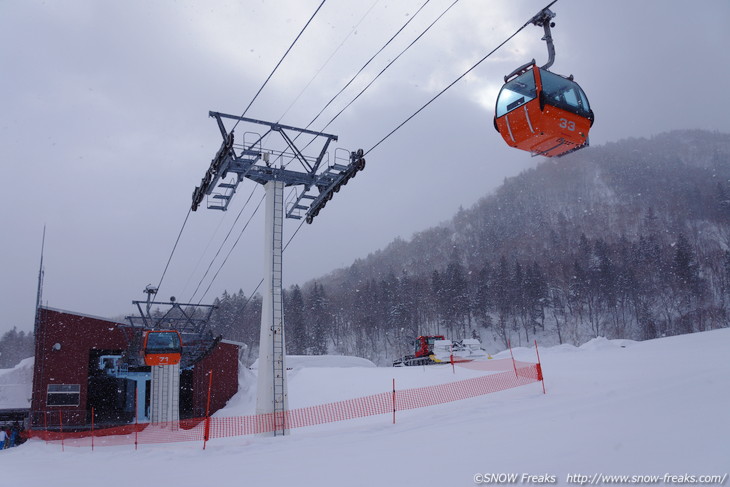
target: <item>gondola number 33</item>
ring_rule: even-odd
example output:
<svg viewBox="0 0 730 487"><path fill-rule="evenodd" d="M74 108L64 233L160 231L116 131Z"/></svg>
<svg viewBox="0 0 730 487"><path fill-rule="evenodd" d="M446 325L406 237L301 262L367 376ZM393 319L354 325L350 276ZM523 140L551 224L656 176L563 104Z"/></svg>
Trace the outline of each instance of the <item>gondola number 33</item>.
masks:
<svg viewBox="0 0 730 487"><path fill-rule="evenodd" d="M559 119L560 123L559 127L573 131L575 130L575 122L571 121L569 121L565 118L561 118Z"/></svg>

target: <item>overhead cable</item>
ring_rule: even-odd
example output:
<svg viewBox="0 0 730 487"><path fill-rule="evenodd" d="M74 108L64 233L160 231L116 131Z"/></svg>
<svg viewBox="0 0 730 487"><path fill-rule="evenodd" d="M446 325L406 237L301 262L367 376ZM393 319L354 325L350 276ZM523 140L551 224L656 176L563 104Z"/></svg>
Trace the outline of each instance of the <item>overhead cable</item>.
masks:
<svg viewBox="0 0 730 487"><path fill-rule="evenodd" d="M297 42L303 33L317 14L324 4L326 0L322 0L322 1L315 11L301 30L292 43L281 58L255 95L240 117L244 117L258 96L272 77L293 47ZM239 119L234 126L234 130L240 121Z"/></svg>
<svg viewBox="0 0 730 487"><path fill-rule="evenodd" d="M242 113L241 118L243 118L246 114L264 88L273 76L286 57L292 49L317 14L320 10L324 4L326 0L322 0L322 1L306 23L289 47L283 55L267 78L261 86L247 106ZM217 257L236 223L246 205L245 204L241 211L231 227L228 234L221 245L221 246L208 267L191 298L192 299L198 291L203 281L207 275L210 270L213 263ZM237 120L231 132L236 128L240 120ZM210 286L209 284L208 288L209 290ZM249 196L250 201L251 196ZM169 260L168 263L169 266Z"/></svg>
<svg viewBox="0 0 730 487"><path fill-rule="evenodd" d="M249 297L246 301L241 309L241 312L246 309L247 306L265 280L262 278L259 282L255 289L250 293ZM296 230L287 242L282 248L282 252L285 251L296 235L302 227L305 220L302 220L298 226Z"/></svg>
<svg viewBox="0 0 730 487"><path fill-rule="evenodd" d="M185 295L190 284L193 279L193 277L197 272L201 264L209 249L218 235L221 228L228 215L228 212L221 212L222 214L218 224L215 230L211 233L207 244L205 248L202 252L196 264L190 274L180 294ZM191 298L187 301L190 302Z"/></svg>
<svg viewBox="0 0 730 487"><path fill-rule="evenodd" d="M294 40L277 64L259 89L243 112L242 117L245 115L264 88L298 40L322 7L326 0L323 0L304 26ZM179 233L160 280L157 289L159 290L168 269L176 248L178 244L191 212L189 209ZM234 126L234 130L238 124L238 120Z"/></svg>
<svg viewBox="0 0 730 487"><path fill-rule="evenodd" d="M433 21L409 44L396 56L343 108L319 131L322 132L331 124L348 108L389 68L407 51L431 29L459 0L455 0ZM396 33L358 72L345 86L332 99L307 126L308 127L318 118L335 98L341 94L344 90L381 51L396 37L425 6L431 0L427 0L418 10ZM316 140L316 135L312 140L304 146L304 150Z"/></svg>
<svg viewBox="0 0 730 487"><path fill-rule="evenodd" d="M484 61L507 43L532 22L528 20L511 35L476 63L447 86L420 108L396 127L363 154L365 155L372 151L403 126L454 85L472 71ZM301 223L288 241L287 246L293 240L302 227ZM555 3L558 0L554 0L548 7Z"/></svg>
<svg viewBox="0 0 730 487"><path fill-rule="evenodd" d="M165 267L157 287L158 292L163 281L169 266L178 244L191 212L191 209L188 209L188 212L183 223L176 240Z"/></svg>
<svg viewBox="0 0 730 487"><path fill-rule="evenodd" d="M345 43L361 24L379 2L381 0L375 0L375 1L339 44L310 80L304 87L281 116L280 116L278 121L281 121L296 103L311 84L319 75Z"/></svg>
<svg viewBox="0 0 730 487"><path fill-rule="evenodd" d="M251 215L244 226L241 230L238 237L226 255L215 274L208 285L208 286L198 302L199 305L207 294L211 287L213 283L222 269L225 265L233 250L236 246L253 218L256 214L261 205L265 199L265 194L261 199Z"/></svg>
<svg viewBox="0 0 730 487"><path fill-rule="evenodd" d="M305 128L309 128L319 117L355 80L376 57L401 33L415 18L430 1L431 0L426 0L420 7L396 32L355 74L329 101L315 117L309 122Z"/></svg>
<svg viewBox="0 0 730 487"><path fill-rule="evenodd" d="M355 74L325 105L319 112L305 127L307 130L322 114L358 77L377 56L408 26L430 1L431 0L426 0L408 20L389 38L387 42L376 51ZM297 159L295 157L291 157L283 166L285 168L293 161ZM305 145L304 150L316 140L317 136L315 136L310 142ZM294 138L295 142L302 134L300 133ZM284 154L281 154L277 159L283 158Z"/></svg>
<svg viewBox="0 0 730 487"><path fill-rule="evenodd" d="M324 130L363 94L377 79L411 47L424 35L430 30L433 25L443 17L459 0L454 0L438 17L407 46L377 74L370 83L362 90L321 129Z"/></svg>
<svg viewBox="0 0 730 487"><path fill-rule="evenodd" d="M251 200L256 190L258 189L259 185L255 185L246 201L239 212L225 237L221 243L216 253L213 257L204 274L201 278L189 301L192 302L201 286L204 280L207 276L216 260L221 252L225 244L228 240L236 224ZM259 203L251 216L255 215L261 203Z"/></svg>
<svg viewBox="0 0 730 487"><path fill-rule="evenodd" d="M398 130L422 111L434 101L468 74L518 34L531 23L532 18L526 22L511 35L462 74L433 97L416 111L397 126L381 139L373 146L364 153L366 155L377 147L383 142L391 136ZM549 5L552 5L556 0Z"/></svg>
<svg viewBox="0 0 730 487"><path fill-rule="evenodd" d="M472 66L444 88L427 102L392 130L385 136L378 141L378 142L365 152L366 155L371 152L417 115L468 74L478 67L483 62L512 39L531 23L531 20L528 20L512 34L508 37L491 51L483 57ZM322 130L324 130L346 109L369 88L380 75L386 70L404 53L416 42L447 12L460 0L454 0L454 2L445 10L415 39L378 74L359 94L334 117L328 123ZM394 37L398 35L413 18L430 0L427 0L410 20L387 42L360 70L345 86L342 90L339 91L317 115L307 127L309 127L326 109L354 80L365 68L372 60L378 54L391 42ZM284 249L286 249L301 229L303 225L303 220L288 241ZM225 260L216 273L216 277L225 263ZM233 249L232 247L225 259L227 259ZM210 284L203 296L203 298L210 288ZM234 246L234 248L240 238L240 234ZM554 4L558 0L554 0L550 5ZM259 202L260 207L261 202Z"/></svg>

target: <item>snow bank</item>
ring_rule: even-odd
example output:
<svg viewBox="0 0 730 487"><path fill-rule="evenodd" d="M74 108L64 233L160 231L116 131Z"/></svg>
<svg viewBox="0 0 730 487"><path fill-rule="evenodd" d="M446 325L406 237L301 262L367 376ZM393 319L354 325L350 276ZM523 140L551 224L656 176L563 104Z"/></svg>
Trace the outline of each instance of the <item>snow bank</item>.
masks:
<svg viewBox="0 0 730 487"><path fill-rule="evenodd" d="M336 355L286 355L286 364L288 369L298 369L312 367L334 367L338 368L349 367L375 367L375 364L369 360L360 357ZM249 367L252 369L258 369L258 359Z"/></svg>
<svg viewBox="0 0 730 487"><path fill-rule="evenodd" d="M596 352L619 349L625 349L641 342L625 339L608 339L604 337L598 337L592 339L578 347L566 343L549 347L544 347L538 343L540 354L549 351L550 354L580 352ZM537 361L537 355L534 347L513 347L512 353L516 359L521 360L535 362ZM511 358L511 354L509 349L491 355L495 358Z"/></svg>
<svg viewBox="0 0 730 487"><path fill-rule="evenodd" d="M23 360L14 367L7 369L0 369L0 409L30 408L31 400L34 359L34 358L32 357Z"/></svg>
<svg viewBox="0 0 730 487"><path fill-rule="evenodd" d="M636 343L634 340L618 339L610 340L604 337L597 337L587 342L579 347L581 350L588 351L595 351L619 348L626 348Z"/></svg>
<svg viewBox="0 0 730 487"><path fill-rule="evenodd" d="M227 402L225 407L213 414L213 417L221 417L242 416L255 414L256 406L256 389L257 377L255 373L244 366L239 362L238 392Z"/></svg>

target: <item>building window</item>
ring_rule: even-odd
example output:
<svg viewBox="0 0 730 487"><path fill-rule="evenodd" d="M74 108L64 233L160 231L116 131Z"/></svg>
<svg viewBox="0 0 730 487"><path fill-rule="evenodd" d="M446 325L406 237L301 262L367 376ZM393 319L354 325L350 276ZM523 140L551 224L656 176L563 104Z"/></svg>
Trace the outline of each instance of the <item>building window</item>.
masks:
<svg viewBox="0 0 730 487"><path fill-rule="evenodd" d="M47 403L48 406L78 406L80 402L80 385L76 384L48 384Z"/></svg>

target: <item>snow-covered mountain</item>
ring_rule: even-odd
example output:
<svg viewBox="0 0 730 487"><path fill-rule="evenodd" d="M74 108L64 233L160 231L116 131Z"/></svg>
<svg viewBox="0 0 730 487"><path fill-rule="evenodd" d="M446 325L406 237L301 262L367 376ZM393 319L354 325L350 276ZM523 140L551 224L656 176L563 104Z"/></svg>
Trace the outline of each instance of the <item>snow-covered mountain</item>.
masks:
<svg viewBox="0 0 730 487"><path fill-rule="evenodd" d="M344 268L287 291L285 307L289 352L358 355L384 365L408 352L409 343L418 335L443 334L455 339L477 336L491 352L508 344L531 343L534 337L547 344L581 344L597 336L641 340L729 326L730 293L730 135L696 130L671 132L648 139L630 139L582 150L559 159L542 161L537 167L510 179L472 207L462 210L450 221L401 240ZM230 334L247 343L257 343L259 323L255 310L261 303L241 295L224 295L216 324L224 335Z"/></svg>

